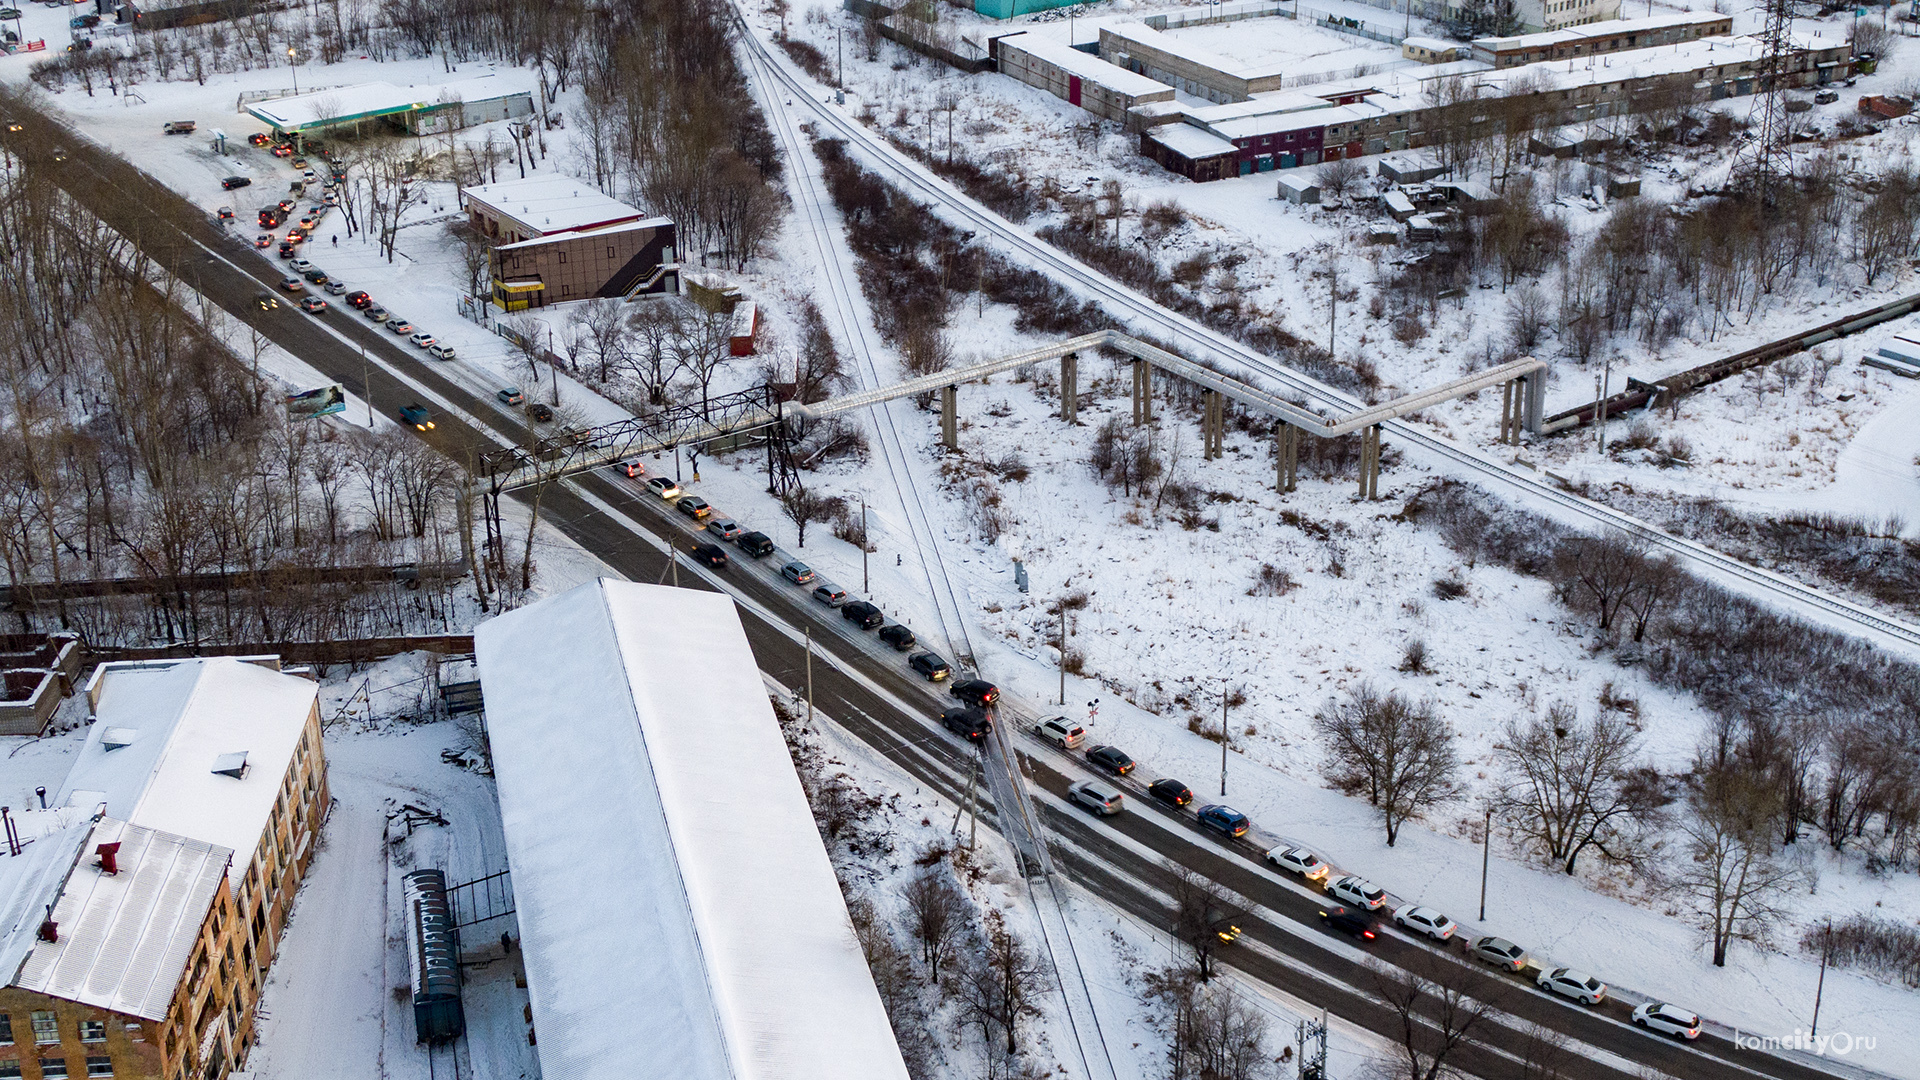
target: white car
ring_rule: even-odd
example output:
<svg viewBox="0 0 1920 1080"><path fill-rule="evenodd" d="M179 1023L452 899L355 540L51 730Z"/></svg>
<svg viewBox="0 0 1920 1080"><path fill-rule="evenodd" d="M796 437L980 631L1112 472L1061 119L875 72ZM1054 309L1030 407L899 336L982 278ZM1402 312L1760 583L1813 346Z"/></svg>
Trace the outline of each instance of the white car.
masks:
<svg viewBox="0 0 1920 1080"><path fill-rule="evenodd" d="M1537 980L1537 984L1542 988L1577 1001L1584 1005L1596 1005L1605 999L1607 994L1607 986L1595 978L1573 969L1563 967L1544 972Z"/></svg>
<svg viewBox="0 0 1920 1080"><path fill-rule="evenodd" d="M422 331L411 334L407 339L409 343L418 348L424 349L437 343L437 339L429 333Z"/></svg>
<svg viewBox="0 0 1920 1080"><path fill-rule="evenodd" d="M306 271L313 268L313 264L308 260L304 258L295 258L288 264L291 269L298 273L304 274Z"/></svg>
<svg viewBox="0 0 1920 1080"><path fill-rule="evenodd" d="M1665 1003L1650 1001L1639 1005L1631 1015L1631 1021L1647 1028L1687 1040L1696 1039L1700 1033L1701 1021L1698 1015Z"/></svg>
<svg viewBox="0 0 1920 1080"><path fill-rule="evenodd" d="M1508 971L1518 972L1527 965L1529 957L1522 947L1506 939L1493 936L1486 936L1474 940L1469 951L1473 958Z"/></svg>
<svg viewBox="0 0 1920 1080"><path fill-rule="evenodd" d="M1082 781L1071 785L1068 790L1069 796L1072 801L1100 815L1107 816L1120 813L1123 807L1123 796L1120 792L1093 781Z"/></svg>
<svg viewBox="0 0 1920 1080"><path fill-rule="evenodd" d="M343 295L347 290L346 284L335 279L329 279L324 287L326 292L332 295Z"/></svg>
<svg viewBox="0 0 1920 1080"><path fill-rule="evenodd" d="M1277 867L1300 875L1308 881L1323 881L1329 876L1331 867L1310 850L1301 847L1283 846L1267 851L1266 858Z"/></svg>
<svg viewBox="0 0 1920 1080"><path fill-rule="evenodd" d="M427 347L428 353L435 358L441 360L451 360L455 358L455 348L449 345L435 343Z"/></svg>
<svg viewBox="0 0 1920 1080"><path fill-rule="evenodd" d="M1436 940L1447 941L1457 929L1457 925L1448 917L1434 909L1412 905L1408 905L1396 910L1393 915L1394 922L1401 927L1424 934Z"/></svg>
<svg viewBox="0 0 1920 1080"><path fill-rule="evenodd" d="M1063 716L1056 716L1044 720L1035 726L1034 732L1039 737L1063 749L1076 749L1084 743L1086 734L1083 727Z"/></svg>
<svg viewBox="0 0 1920 1080"><path fill-rule="evenodd" d="M1332 895L1354 906L1370 911L1377 910L1386 903L1386 894L1382 888L1362 878L1355 876L1343 876L1330 886L1329 891Z"/></svg>
<svg viewBox="0 0 1920 1080"><path fill-rule="evenodd" d="M647 486L663 499L674 499L682 494L681 487L670 478L663 476L655 476L647 480Z"/></svg>

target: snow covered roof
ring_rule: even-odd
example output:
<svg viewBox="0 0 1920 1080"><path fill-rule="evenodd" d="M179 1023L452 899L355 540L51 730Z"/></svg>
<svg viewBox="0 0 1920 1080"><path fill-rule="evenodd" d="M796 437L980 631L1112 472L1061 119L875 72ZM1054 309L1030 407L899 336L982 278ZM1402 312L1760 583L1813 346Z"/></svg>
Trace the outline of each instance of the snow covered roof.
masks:
<svg viewBox="0 0 1920 1080"><path fill-rule="evenodd" d="M1523 35L1474 39L1474 48L1497 52L1539 49L1595 38L1608 38L1620 35L1642 33L1691 25L1709 26L1727 21L1729 16L1709 11L1703 12L1687 11L1633 19L1616 19Z"/></svg>
<svg viewBox="0 0 1920 1080"><path fill-rule="evenodd" d="M1206 48L1193 41L1162 32L1142 24L1122 23L1100 27L1102 35L1111 34L1133 45L1154 49L1197 65L1238 78L1250 80L1281 74L1298 67L1298 57L1273 58L1263 63L1243 63Z"/></svg>
<svg viewBox="0 0 1920 1080"><path fill-rule="evenodd" d="M1191 161L1237 153L1237 149L1232 142L1195 126L1184 124L1173 124L1151 129L1147 137Z"/></svg>
<svg viewBox="0 0 1920 1080"><path fill-rule="evenodd" d="M21 839L26 842L18 855L10 854L8 846L0 842L0 972L16 973L34 946L38 928L46 916L45 907L57 897L69 872L74 866L94 824L91 815L70 815L69 820L45 829L29 831L23 828ZM26 814L13 818L24 826Z"/></svg>
<svg viewBox="0 0 1920 1080"><path fill-rule="evenodd" d="M57 804L91 810L104 805L104 813L145 827L175 833L239 852L242 870L257 850L318 694L314 682L230 657L102 664L88 686L96 718L59 794ZM243 752L247 754L240 777L214 772L222 757Z"/></svg>
<svg viewBox="0 0 1920 1080"><path fill-rule="evenodd" d="M600 579L480 624L475 637L542 1074L549 1080L893 1080L907 1075L733 603L722 594ZM648 1045L636 1055L632 1033L646 1032Z"/></svg>
<svg viewBox="0 0 1920 1080"><path fill-rule="evenodd" d="M665 217L649 217L597 229L575 229L574 233L591 232L592 235L599 236L634 230L659 228L674 225L673 220ZM553 244L557 241L573 239L574 235L563 234L538 236L532 239L510 244L498 245L495 250L507 251Z"/></svg>
<svg viewBox="0 0 1920 1080"><path fill-rule="evenodd" d="M1404 47L1410 47L1435 52L1445 52L1469 47L1456 42L1435 37L1411 36L1403 39L1401 43Z"/></svg>
<svg viewBox="0 0 1920 1080"><path fill-rule="evenodd" d="M57 941L39 941L36 932L49 896L38 900L42 907L26 912L28 952L11 985L84 1004L153 1020L164 1020L193 951L200 930L234 854L232 849L110 818L60 834L62 841L78 834L78 845L41 840L7 862L19 862L45 844L49 865L64 858L65 875L52 916L58 927ZM105 843L118 843L117 873L107 874L93 854ZM9 943L23 928L9 927Z"/></svg>
<svg viewBox="0 0 1920 1080"><path fill-rule="evenodd" d="M495 75L434 85L401 87L384 81L325 89L295 96L267 100L246 106L247 111L279 131L296 131L357 119L368 119L426 109L438 104L457 101L471 103L530 93L532 88L522 81Z"/></svg>
<svg viewBox="0 0 1920 1080"><path fill-rule="evenodd" d="M595 228L630 222L643 216L643 211L618 201L570 177L556 174L540 174L518 179L462 189L461 196L465 203L479 203L500 217L517 223L534 236Z"/></svg>
<svg viewBox="0 0 1920 1080"><path fill-rule="evenodd" d="M1065 43L1023 31L997 38L1001 50L1010 48L1034 56L1084 80L1089 80L1116 93L1131 97L1162 94L1171 99L1173 87L1103 60L1097 56L1073 48Z"/></svg>

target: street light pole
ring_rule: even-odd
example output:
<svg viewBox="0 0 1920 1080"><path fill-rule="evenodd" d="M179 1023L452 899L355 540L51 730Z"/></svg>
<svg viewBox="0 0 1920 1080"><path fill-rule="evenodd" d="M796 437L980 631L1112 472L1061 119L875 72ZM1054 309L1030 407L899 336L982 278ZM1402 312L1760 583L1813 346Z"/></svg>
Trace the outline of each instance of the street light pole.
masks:
<svg viewBox="0 0 1920 1080"><path fill-rule="evenodd" d="M1222 706L1222 753L1221 796L1224 797L1227 793L1228 750L1230 737L1228 729L1228 711L1231 693L1231 689L1223 689Z"/></svg>
<svg viewBox="0 0 1920 1080"><path fill-rule="evenodd" d="M297 56L296 49L290 45L286 53L289 57L290 71L293 82L293 91L295 96L298 96L297 77Z"/></svg>
<svg viewBox="0 0 1920 1080"><path fill-rule="evenodd" d="M1483 826L1483 867L1479 913L1479 921L1485 922L1485 915L1486 897L1490 859L1490 843L1491 801L1485 805L1485 818Z"/></svg>
<svg viewBox="0 0 1920 1080"><path fill-rule="evenodd" d="M1060 625L1059 648L1059 680L1060 684L1059 695L1059 702L1060 706L1065 706L1065 667L1067 652L1068 626L1068 609L1063 601L1059 608Z"/></svg>
<svg viewBox="0 0 1920 1080"><path fill-rule="evenodd" d="M1822 959L1816 991L1816 998L1809 1035L1817 1035L1818 1019L1824 987L1824 978L1829 961L1830 953L1831 921L1829 917L1825 923L1823 931L1823 944Z"/></svg>
<svg viewBox="0 0 1920 1080"><path fill-rule="evenodd" d="M814 697L813 688L811 636L811 628L807 627L805 633L806 663L807 703L807 717L806 726L810 728L813 717L813 701Z"/></svg>
<svg viewBox="0 0 1920 1080"><path fill-rule="evenodd" d="M867 531L867 516L864 492L861 497L861 525L860 538L862 550L863 578L862 593L870 595L869 564L868 556L869 550Z"/></svg>

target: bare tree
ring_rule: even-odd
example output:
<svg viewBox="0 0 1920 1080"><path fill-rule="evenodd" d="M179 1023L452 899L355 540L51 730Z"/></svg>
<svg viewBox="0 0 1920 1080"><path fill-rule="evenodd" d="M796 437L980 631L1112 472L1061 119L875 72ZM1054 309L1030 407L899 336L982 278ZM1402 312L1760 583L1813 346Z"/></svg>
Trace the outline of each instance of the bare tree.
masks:
<svg viewBox="0 0 1920 1080"><path fill-rule="evenodd" d="M1797 870L1777 860L1773 844L1774 823L1780 811L1780 795L1759 775L1739 768L1713 767L1702 757L1695 766L1700 779L1680 826L1685 839L1682 860L1669 882L1673 890L1687 902L1696 924L1708 935L1714 966L1724 966L1730 946L1737 940L1764 944L1784 917L1780 904L1788 890L1800 879Z"/></svg>
<svg viewBox="0 0 1920 1080"><path fill-rule="evenodd" d="M964 927L965 901L942 860L924 870L907 884L901 893L906 903L909 931L921 947L921 959L927 970L929 980L938 983L941 963L951 954L955 937Z"/></svg>
<svg viewBox="0 0 1920 1080"><path fill-rule="evenodd" d="M1560 864L1566 874L1574 873L1579 856L1590 847L1608 860L1631 863L1638 859L1639 827L1667 801L1659 773L1641 760L1639 736L1623 717L1603 712L1587 723L1580 722L1571 703L1555 702L1544 717L1509 721L1495 750L1512 776L1499 798L1503 818L1547 859Z"/></svg>
<svg viewBox="0 0 1920 1080"><path fill-rule="evenodd" d="M1506 984L1480 980L1473 986L1483 994L1477 998L1468 994L1469 969L1442 953L1420 949L1401 966L1373 965L1373 984L1375 992L1393 1012L1397 1021L1395 1038L1402 1057L1393 1073L1408 1080L1434 1080L1446 1074L1447 1062L1461 1046L1476 1036L1479 1029L1492 1021L1501 1000L1499 988Z"/></svg>
<svg viewBox="0 0 1920 1080"><path fill-rule="evenodd" d="M1356 159L1343 157L1319 166L1317 178L1323 197L1338 200L1343 200L1358 191L1367 174L1366 166Z"/></svg>
<svg viewBox="0 0 1920 1080"><path fill-rule="evenodd" d="M1616 615L1634 590L1639 587L1647 561L1640 544L1624 536L1609 535L1600 537L1574 536L1563 541L1555 551L1555 572L1562 601L1575 608L1584 599L1596 613L1598 628L1604 631L1612 628Z"/></svg>
<svg viewBox="0 0 1920 1080"><path fill-rule="evenodd" d="M1192 950L1196 975L1203 981L1211 979L1214 973L1213 959L1216 952L1237 937L1238 929L1232 924L1250 910L1251 904L1247 899L1199 872L1179 863L1167 862L1166 868L1171 877L1169 888L1173 901L1169 930Z"/></svg>
<svg viewBox="0 0 1920 1080"><path fill-rule="evenodd" d="M803 485L796 485L781 498L783 512L797 527L797 547L804 548L804 538L809 523L831 521L833 504L839 501L822 496Z"/></svg>
<svg viewBox="0 0 1920 1080"><path fill-rule="evenodd" d="M959 1004L959 1015L963 1024L978 1027L990 1048L1002 1036L1006 1055L1016 1054L1021 1023L1039 1013L1033 999L1045 989L1048 969L1008 930L997 912L989 912L986 941L952 972L947 985Z"/></svg>
<svg viewBox="0 0 1920 1080"><path fill-rule="evenodd" d="M1266 1068L1273 1060L1268 1050L1269 1022L1264 1014L1251 1006L1229 981L1203 982L1186 966L1174 966L1145 975L1148 996L1162 1005L1162 1027L1167 1040L1168 1080L1247 1080L1269 1074Z"/></svg>
<svg viewBox="0 0 1920 1080"><path fill-rule="evenodd" d="M1343 701L1329 702L1314 719L1331 756L1332 784L1349 794L1364 793L1383 817L1388 846L1394 846L1402 822L1454 794L1457 763L1451 727L1438 715L1430 701L1410 702L1394 691L1383 696L1364 682Z"/></svg>

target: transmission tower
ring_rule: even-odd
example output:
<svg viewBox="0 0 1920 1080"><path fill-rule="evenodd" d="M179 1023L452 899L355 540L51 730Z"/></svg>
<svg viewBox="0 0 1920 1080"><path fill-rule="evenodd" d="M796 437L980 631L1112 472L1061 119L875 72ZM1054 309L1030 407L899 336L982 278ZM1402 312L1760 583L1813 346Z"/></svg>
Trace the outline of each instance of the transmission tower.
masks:
<svg viewBox="0 0 1920 1080"><path fill-rule="evenodd" d="M1326 1066L1327 1048L1327 1023L1324 1009L1319 1019L1302 1020L1297 1024L1296 1041L1298 1048L1298 1074L1301 1080L1327 1080Z"/></svg>
<svg viewBox="0 0 1920 1080"><path fill-rule="evenodd" d="M1749 114L1750 146L1738 156L1729 183L1730 189L1755 198L1763 208L1774 203L1779 185L1789 177L1791 171L1786 152L1788 133L1785 86L1795 48L1791 36L1795 0L1766 0L1766 24L1757 36L1763 51L1756 68L1756 95Z"/></svg>

